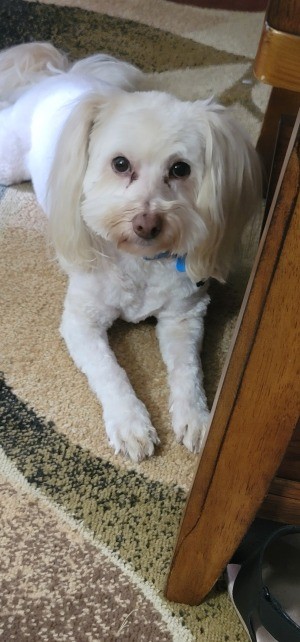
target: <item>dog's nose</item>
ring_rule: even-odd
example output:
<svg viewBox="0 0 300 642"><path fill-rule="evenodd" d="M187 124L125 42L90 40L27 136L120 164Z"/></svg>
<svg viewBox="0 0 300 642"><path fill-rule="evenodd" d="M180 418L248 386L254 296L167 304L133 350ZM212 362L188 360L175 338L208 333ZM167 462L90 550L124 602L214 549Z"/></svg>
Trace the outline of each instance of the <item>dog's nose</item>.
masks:
<svg viewBox="0 0 300 642"><path fill-rule="evenodd" d="M162 216L158 213L151 213L143 212L145 213L140 213L135 216L132 221L133 230L138 236L144 239L152 239L156 237L160 234L162 227Z"/></svg>

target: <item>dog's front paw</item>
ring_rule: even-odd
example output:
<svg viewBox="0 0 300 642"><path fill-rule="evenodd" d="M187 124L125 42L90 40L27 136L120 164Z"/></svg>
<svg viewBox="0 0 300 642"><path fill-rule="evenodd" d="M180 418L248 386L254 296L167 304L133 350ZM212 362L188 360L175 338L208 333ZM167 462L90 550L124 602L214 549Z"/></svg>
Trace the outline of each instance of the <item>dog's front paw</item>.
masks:
<svg viewBox="0 0 300 642"><path fill-rule="evenodd" d="M144 405L140 402L131 407L130 412L123 413L119 412L118 417L105 417L106 429L110 445L114 448L116 454L122 453L130 458L133 462L139 462L148 457L153 455L155 445L160 443L159 439Z"/></svg>
<svg viewBox="0 0 300 642"><path fill-rule="evenodd" d="M176 408L173 406L172 416L173 414L173 427L176 438L178 442L183 444L187 449L194 453L200 452L207 434L209 422L210 414L202 405L198 404L191 408L184 404Z"/></svg>

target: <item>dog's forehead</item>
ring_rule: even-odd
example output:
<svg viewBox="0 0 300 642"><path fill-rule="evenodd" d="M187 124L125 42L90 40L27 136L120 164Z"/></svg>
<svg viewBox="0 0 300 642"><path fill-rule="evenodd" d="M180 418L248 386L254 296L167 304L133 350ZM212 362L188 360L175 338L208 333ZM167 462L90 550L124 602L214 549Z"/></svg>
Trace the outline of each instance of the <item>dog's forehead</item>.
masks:
<svg viewBox="0 0 300 642"><path fill-rule="evenodd" d="M162 122L167 122L171 120L173 124L177 121L180 122L184 114L187 115L190 109L190 103L187 101L181 101L174 96L163 92L154 91L148 92L138 92L123 94L119 96L116 102L116 110L120 113L126 114L129 118L138 114L150 119L155 117Z"/></svg>
<svg viewBox="0 0 300 642"><path fill-rule="evenodd" d="M193 159L199 155L199 137L196 130L193 114L189 104L181 101L171 96L157 92L147 92L123 96L114 104L112 109L107 111L105 126L102 130L102 140L106 147L119 152L148 157L165 157L177 155Z"/></svg>

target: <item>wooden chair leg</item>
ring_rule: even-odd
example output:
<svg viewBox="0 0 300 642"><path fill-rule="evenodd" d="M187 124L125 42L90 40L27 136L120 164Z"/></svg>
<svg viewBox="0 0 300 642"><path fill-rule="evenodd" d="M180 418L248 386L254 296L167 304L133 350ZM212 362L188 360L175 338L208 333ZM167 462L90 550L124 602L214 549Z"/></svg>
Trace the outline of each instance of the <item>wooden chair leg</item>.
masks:
<svg viewBox="0 0 300 642"><path fill-rule="evenodd" d="M281 461L290 440L300 412L296 372L299 365L299 290L300 271L299 252L300 199L299 194L300 170L299 133L300 117L299 113L257 256L240 314L232 349L222 376L214 405L210 431L187 503L172 562L165 593L169 600L193 605L200 603L210 590L230 559L255 516Z"/></svg>
<svg viewBox="0 0 300 642"><path fill-rule="evenodd" d="M257 143L257 150L261 158L265 176L265 188L267 186L271 172L273 157L276 145L277 136L280 120L282 116L289 116L295 121L297 113L300 107L300 94L296 92L274 87L271 92L260 134Z"/></svg>

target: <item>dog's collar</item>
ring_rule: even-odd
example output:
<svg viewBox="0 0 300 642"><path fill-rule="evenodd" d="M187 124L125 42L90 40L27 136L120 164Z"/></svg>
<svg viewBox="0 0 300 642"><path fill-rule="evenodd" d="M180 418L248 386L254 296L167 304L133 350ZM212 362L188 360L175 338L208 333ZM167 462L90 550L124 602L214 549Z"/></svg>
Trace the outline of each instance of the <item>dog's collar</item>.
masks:
<svg viewBox="0 0 300 642"><path fill-rule="evenodd" d="M156 260L168 259L170 258L174 260L175 262L175 267L177 271L182 273L187 271L186 270L186 256L179 256L175 254L171 254L170 252L166 251L167 252L162 252L152 257L144 257L144 260L149 260L147 261ZM202 279L196 283L197 287L201 287L202 286L206 283L207 279Z"/></svg>

